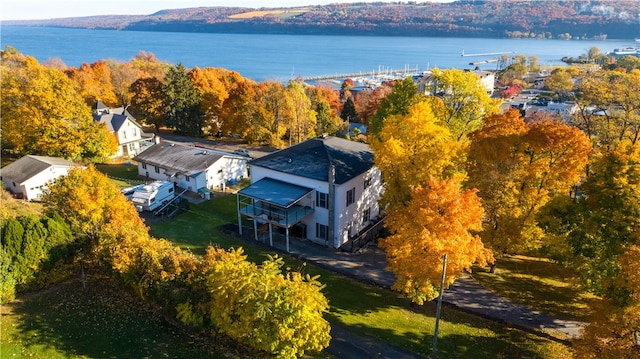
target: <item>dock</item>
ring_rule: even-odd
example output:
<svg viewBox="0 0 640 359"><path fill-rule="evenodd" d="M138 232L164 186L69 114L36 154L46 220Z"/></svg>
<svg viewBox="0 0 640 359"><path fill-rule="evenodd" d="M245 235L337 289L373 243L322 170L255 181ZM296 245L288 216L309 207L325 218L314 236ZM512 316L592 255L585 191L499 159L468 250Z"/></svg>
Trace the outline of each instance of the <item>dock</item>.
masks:
<svg viewBox="0 0 640 359"><path fill-rule="evenodd" d="M465 54L464 50L462 50L462 52L461 56L465 57L482 56L488 56L505 55L512 54L516 52L495 52L481 53L469 54Z"/></svg>
<svg viewBox="0 0 640 359"><path fill-rule="evenodd" d="M338 79L358 77L375 76L379 76L399 74L418 73L420 68L416 67L414 68L392 69L382 71L378 70L378 71L363 72L342 74L326 75L306 77L301 78L304 81L314 81L323 80Z"/></svg>

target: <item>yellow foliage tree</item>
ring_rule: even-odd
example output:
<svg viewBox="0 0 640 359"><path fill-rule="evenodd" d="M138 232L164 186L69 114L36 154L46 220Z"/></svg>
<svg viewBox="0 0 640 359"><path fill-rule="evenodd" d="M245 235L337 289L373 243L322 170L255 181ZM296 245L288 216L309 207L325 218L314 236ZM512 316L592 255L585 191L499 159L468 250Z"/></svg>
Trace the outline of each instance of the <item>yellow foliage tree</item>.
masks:
<svg viewBox="0 0 640 359"><path fill-rule="evenodd" d="M89 108L78 95L73 84L63 73L56 69L43 67L33 58L7 52L3 52L2 65L2 95L0 99L2 114L2 143L4 149L11 149L17 153L47 155L75 159L81 158L98 159L109 156L117 150L117 140L108 131L105 126L94 123Z"/></svg>
<svg viewBox="0 0 640 359"><path fill-rule="evenodd" d="M420 304L437 296L437 289L442 266L441 261L443 255L447 253L452 263L447 270L447 287L461 274L461 270L467 268L474 262L485 263L493 260L491 254L485 250L480 239L472 235L470 231L481 230L482 207L474 191L463 191L460 182L464 177L460 164L464 157L465 143L454 138L445 124L436 118L432 107L440 105L432 99L426 99L410 107L405 115L392 115L384 119L381 130L371 143L376 165L381 170L385 185L382 200L386 213L385 225L393 234L380 242L385 250L390 268L398 278L393 288L401 291Z"/></svg>
<svg viewBox="0 0 640 359"><path fill-rule="evenodd" d="M485 265L493 260L491 253L485 249L479 237L472 234L472 231L480 231L483 211L475 190L462 191L459 182L453 179L443 180L432 178L423 186L412 187L411 199L403 211L390 211L385 221L386 225L394 234L381 241L381 246L385 249L390 270L398 277L393 288L406 294L412 301L421 304L438 296L439 281L441 276L443 254L448 256L445 287L447 287L474 263Z"/></svg>
<svg viewBox="0 0 640 359"><path fill-rule="evenodd" d="M432 92L440 98L444 106L434 108L439 119L446 123L454 139L462 139L468 134L481 128L484 118L498 112L500 100L492 99L476 73L457 69L451 69L441 70L436 68L432 71L433 83Z"/></svg>
<svg viewBox="0 0 640 359"><path fill-rule="evenodd" d="M248 261L241 248L227 251L210 247L204 257L202 267L209 297L208 303L184 303L178 306L179 316L184 322L198 324L204 322L196 312L203 311L214 329L255 348L274 354L280 358L299 358L307 351L319 351L328 346L330 339L330 328L328 322L321 316L328 310L328 301L321 292L323 286L313 277L296 272L282 273L283 259L272 256L259 266Z"/></svg>
<svg viewBox="0 0 640 359"><path fill-rule="evenodd" d="M442 178L450 177L459 172L459 164L464 156L464 144L453 139L449 131L435 116L431 102L427 100L410 107L407 115L393 115L384 119L383 126L377 138L373 138L370 145L374 153L375 164L381 170L385 185L385 190L382 196L382 203L388 210L403 209L411 198L410 192L412 188L423 183L431 176Z"/></svg>

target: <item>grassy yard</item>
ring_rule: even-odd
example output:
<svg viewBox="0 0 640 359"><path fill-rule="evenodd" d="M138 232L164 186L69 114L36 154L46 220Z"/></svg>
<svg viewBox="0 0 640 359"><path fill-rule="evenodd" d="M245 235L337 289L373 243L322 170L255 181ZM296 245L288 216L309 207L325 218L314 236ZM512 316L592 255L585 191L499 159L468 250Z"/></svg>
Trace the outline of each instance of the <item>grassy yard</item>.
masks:
<svg viewBox="0 0 640 359"><path fill-rule="evenodd" d="M89 272L87 285L87 289L83 290L79 280L59 285L48 290L23 296L17 301L1 307L0 358L40 358L44 359L83 358L227 358L239 350L230 345L199 337L183 331L163 320L160 311L153 307L141 305L139 299L122 290L108 278L100 278L92 277Z"/></svg>
<svg viewBox="0 0 640 359"><path fill-rule="evenodd" d="M592 302L598 300L596 296L586 293L577 289L577 274L570 269L561 266L546 259L521 256L499 258L496 273L490 273L484 268L474 268L474 277L487 288L515 302L529 306L533 309L564 318L583 321L587 321L592 313L589 309Z"/></svg>
<svg viewBox="0 0 640 359"><path fill-rule="evenodd" d="M331 322L340 324L357 333L376 337L393 344L426 356L431 349L435 318L435 303L429 303L422 307L414 306L395 292L374 286L369 286L326 270L309 265L304 266L301 262L285 256L286 264L292 268L302 268L311 275L320 274L320 281L327 286L324 291L330 302L331 307L328 318ZM438 347L442 357L451 358L566 358L570 356L567 347L551 340L510 328L470 315L446 307L442 314ZM170 221L150 224L152 235L168 239L181 247L201 254L210 243L225 248L242 246L251 260L257 262L264 260L269 251L261 246L255 246L220 232L217 228L223 224L237 221L235 196L223 196L193 207L190 211Z"/></svg>
<svg viewBox="0 0 640 359"><path fill-rule="evenodd" d="M114 290L116 286L95 278L84 293L76 282L73 286L62 286L39 294L22 297L20 301L2 308L0 347L0 357L71 358L99 358L114 357L123 358L162 357L191 358L220 357L220 353L233 357L237 349L232 347L223 348L178 330L159 319L159 314L150 308L141 307L136 299ZM313 275L318 273L331 307L327 317L330 322L344 326L354 332L374 337L425 356L431 351L435 311L434 302L421 307L412 305L398 294L386 289L367 285L285 256L288 268L299 268ZM560 342L514 329L445 307L442 312L438 347L441 358L570 358L569 348ZM251 261L260 262L270 253L267 248L242 241L219 231L220 225L237 221L235 196L222 196L199 205L192 205L189 211L169 221L149 223L152 235L170 240L181 247L201 255L209 244L214 244L224 248L243 246Z"/></svg>

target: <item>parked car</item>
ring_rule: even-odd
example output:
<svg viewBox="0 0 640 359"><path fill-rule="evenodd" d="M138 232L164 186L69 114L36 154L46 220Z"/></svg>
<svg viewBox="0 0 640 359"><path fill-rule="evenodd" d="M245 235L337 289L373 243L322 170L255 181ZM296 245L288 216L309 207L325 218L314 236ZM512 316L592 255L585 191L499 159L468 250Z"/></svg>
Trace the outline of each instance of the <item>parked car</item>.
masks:
<svg viewBox="0 0 640 359"><path fill-rule="evenodd" d="M251 152L245 149L235 149L233 153L238 155L251 158Z"/></svg>

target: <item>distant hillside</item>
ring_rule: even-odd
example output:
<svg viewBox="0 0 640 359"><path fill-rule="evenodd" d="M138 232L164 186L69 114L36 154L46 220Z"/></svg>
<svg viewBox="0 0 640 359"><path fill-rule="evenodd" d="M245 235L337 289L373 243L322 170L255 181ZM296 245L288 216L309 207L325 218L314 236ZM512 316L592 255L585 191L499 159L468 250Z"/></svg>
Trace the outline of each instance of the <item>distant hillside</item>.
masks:
<svg viewBox="0 0 640 359"><path fill-rule="evenodd" d="M634 0L610 1L472 0L461 0L451 3L368 3L336 4L298 8L265 8L257 9L234 7L204 7L160 11L150 15L94 16L90 17L21 21L4 21L5 25L48 26L150 31L238 33L360 35L515 38L603 38L628 39L640 37L640 1Z"/></svg>

